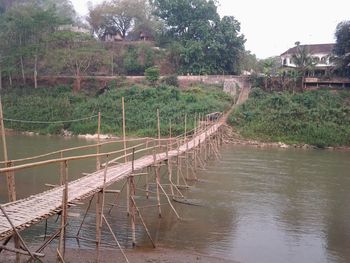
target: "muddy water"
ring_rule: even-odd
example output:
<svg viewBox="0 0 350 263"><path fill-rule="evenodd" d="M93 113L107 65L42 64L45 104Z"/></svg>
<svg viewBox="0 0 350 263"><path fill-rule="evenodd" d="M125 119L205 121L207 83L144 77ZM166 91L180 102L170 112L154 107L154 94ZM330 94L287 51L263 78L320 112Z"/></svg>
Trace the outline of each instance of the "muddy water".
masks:
<svg viewBox="0 0 350 263"><path fill-rule="evenodd" d="M180 222L167 206L162 206L162 219L158 218L157 208L148 206L157 203L153 195L147 200L144 192L138 190L136 199L153 238L161 245L178 249L188 249L241 262L350 262L350 153L325 151L285 149L260 149L244 146L226 146L221 149L222 161L208 161L206 170L198 171L199 182L192 185L190 189L184 192L188 200L195 205L174 204L182 218ZM37 154L69 146L81 145L89 143L83 140L46 137L26 137L17 136L8 138L9 148L17 150L10 152L13 158ZM44 184L58 182L58 167L52 166L42 170L33 170L15 175L19 197L45 190ZM119 201L120 206L108 213L108 204L105 212L107 217L123 246L131 247L129 221L125 212L125 192L122 197ZM75 236L86 206L73 207L70 212L69 236ZM88 239L94 239L94 207L89 213L80 235ZM78 172L82 167L85 172L92 171L96 163L92 161L70 165L70 175L72 179L81 176ZM39 243L44 233L43 223L25 232L26 240ZM141 225L137 226L137 246L148 247L150 243ZM48 221L48 232L53 231L58 225L53 218ZM4 181L2 177L0 197L3 202L6 198ZM106 243L112 239L105 226L103 239ZM86 248L93 248L94 244L82 240L79 245ZM78 247L77 239L70 238L68 244L72 247ZM143 188L145 183L141 178L137 183L137 188ZM114 202L114 198L108 197L106 204ZM117 190L122 188L122 184L114 186ZM164 170L162 182L166 181ZM161 203L167 203L164 198Z"/></svg>

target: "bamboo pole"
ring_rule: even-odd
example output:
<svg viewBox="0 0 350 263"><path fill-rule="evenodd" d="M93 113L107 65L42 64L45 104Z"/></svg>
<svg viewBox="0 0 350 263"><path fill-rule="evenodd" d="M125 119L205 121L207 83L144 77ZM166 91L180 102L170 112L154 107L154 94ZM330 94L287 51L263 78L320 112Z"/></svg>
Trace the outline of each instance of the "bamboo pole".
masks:
<svg viewBox="0 0 350 263"><path fill-rule="evenodd" d="M64 170L63 178L62 176L63 180L64 188L62 194L62 203L61 222L61 230L59 242L58 249L63 258L64 258L65 252L65 242L66 230L65 226L67 225L68 209L68 162L64 160L64 167L63 172Z"/></svg>
<svg viewBox="0 0 350 263"><path fill-rule="evenodd" d="M172 122L170 118L169 123L169 137L171 140L172 136Z"/></svg>
<svg viewBox="0 0 350 263"><path fill-rule="evenodd" d="M99 262L100 258L100 254L101 236L101 223L100 221L103 216L102 211L102 206L101 208L102 202L102 191L98 191L100 192L96 193L97 196L96 201L96 262Z"/></svg>
<svg viewBox="0 0 350 263"><path fill-rule="evenodd" d="M97 144L86 145L77 147L63 149L61 150L48 153L40 155L30 157L26 158L12 160L13 163L32 160L34 159L37 159L45 157L52 155L58 154L62 152L68 152L76 150L80 150L85 149L94 148L98 146L101 146L116 143L123 143L123 142L122 138L121 140L112 140L110 141ZM144 138L139 138L126 140L126 142L134 142L146 140L155 139L146 137ZM6 164L6 162L2 161L0 161L0 164Z"/></svg>
<svg viewBox="0 0 350 263"><path fill-rule="evenodd" d="M10 218L5 210L2 205L0 205L0 209L8 221L12 228L19 240L21 242L25 249L30 255L33 260L35 260L35 258L34 256L25 243L23 239L16 228L12 222Z"/></svg>
<svg viewBox="0 0 350 263"><path fill-rule="evenodd" d="M89 202L88 206L85 211L82 222L81 223L79 227L77 232L76 237L79 237L80 233L81 230L86 218L87 214L90 209L91 205L95 195L93 195Z"/></svg>
<svg viewBox="0 0 350 263"><path fill-rule="evenodd" d="M132 233L132 246L135 247L136 245L136 224L135 206L133 202L133 198L135 194L135 189L134 174L133 176L134 171L135 149L133 149L132 153L132 171L130 175L128 177L128 182L130 191L129 194L129 201L130 209L129 207L130 214Z"/></svg>
<svg viewBox="0 0 350 263"><path fill-rule="evenodd" d="M64 168L64 163L63 161L59 163L60 165L60 176L59 185L63 185L64 183L64 172L65 166ZM64 158L64 154L61 150L60 154L60 158L62 159Z"/></svg>
<svg viewBox="0 0 350 263"><path fill-rule="evenodd" d="M167 162L168 176L170 184L171 192L174 197L174 192L172 178L172 168L171 157L169 157L169 147L167 142L166 152Z"/></svg>
<svg viewBox="0 0 350 263"><path fill-rule="evenodd" d="M172 204L168 195L160 183L158 183L159 188L160 188L166 197L169 204L172 209L177 217L177 219L180 219L180 217L176 210Z"/></svg>
<svg viewBox="0 0 350 263"><path fill-rule="evenodd" d="M185 114L185 139L184 143L186 144L186 151L185 155L187 161L188 158L188 148L187 133L187 114ZM189 180L189 169L188 162L186 162L186 180Z"/></svg>
<svg viewBox="0 0 350 263"><path fill-rule="evenodd" d="M8 162L8 155L6 138L4 122L3 117L3 113L2 100L0 95L0 115L1 135L2 140L3 148L4 161L7 167L11 167L13 165L12 164ZM12 172L8 172L7 174L6 172L7 184L8 198L9 202L11 202L16 201L16 197L15 180L14 173Z"/></svg>
<svg viewBox="0 0 350 263"><path fill-rule="evenodd" d="M101 124L101 114L102 113L98 112L98 119L97 136L97 140L98 144L96 149L96 153L99 154L100 152L100 140ZM96 158L96 169L97 171L101 169L101 165L100 158L98 155Z"/></svg>
<svg viewBox="0 0 350 263"><path fill-rule="evenodd" d="M62 162L63 161L74 161L92 158L96 158L96 156L102 156L111 155L123 152L125 150L124 149L120 150L98 154L90 154L78 156L66 157L62 159L54 159L43 161L38 162L19 165L11 167L3 168L0 169L0 173L5 173L9 171L14 171L37 167L40 166L45 165ZM148 148L141 149L135 152L136 153L147 151L155 147L150 147ZM110 161L110 162L114 162L126 157L123 155L121 156L116 158ZM132 148L135 147L135 148L140 146L144 144L139 145L127 148L127 150ZM129 156L132 154L130 153L125 156Z"/></svg>
<svg viewBox="0 0 350 263"><path fill-rule="evenodd" d="M123 139L124 153L125 159L124 157L124 161L126 164L128 160L126 154L127 156L126 145L126 127L125 112L125 108L124 97L122 97L122 125ZM130 194L130 187L129 183L127 183L126 186L126 199L127 205L126 203L127 209L127 214L129 217L130 213L130 202L129 198ZM128 179L126 180L128 181Z"/></svg>
<svg viewBox="0 0 350 263"><path fill-rule="evenodd" d="M102 234L103 214L104 207L105 203L105 196L106 180L108 165L108 154L106 164L104 169L103 180L103 186L101 190L97 193L96 208L96 262L99 262L100 258L100 250Z"/></svg>
<svg viewBox="0 0 350 263"><path fill-rule="evenodd" d="M156 181L157 185L156 189L157 195L157 200L159 216L161 218L162 216L161 211L160 194L159 188L160 182L160 168L158 165L156 168L155 166Z"/></svg>
<svg viewBox="0 0 350 263"><path fill-rule="evenodd" d="M65 263L64 259L62 255L59 250L58 248L57 250L57 254L58 260L59 260L63 263Z"/></svg>
<svg viewBox="0 0 350 263"><path fill-rule="evenodd" d="M153 246L153 248L156 248L155 242L153 240L145 222L139 209L136 204L135 199L134 201L134 197L131 197L131 201L133 202L133 206L134 205L138 215L146 231L147 235L151 242Z"/></svg>
<svg viewBox="0 0 350 263"><path fill-rule="evenodd" d="M123 139L124 152L125 158L125 163L127 162L126 151L127 146L126 141L126 125L125 114L125 110L124 97L122 97L122 119Z"/></svg>
<svg viewBox="0 0 350 263"><path fill-rule="evenodd" d="M112 229L110 225L104 215L102 215L102 217L106 224L116 243L119 248L121 251L127 263L129 263L129 261L126 255L119 242Z"/></svg>
<svg viewBox="0 0 350 263"><path fill-rule="evenodd" d="M157 123L158 139L158 143L159 149L161 144L160 138L161 134L160 127L160 116L159 109L157 109Z"/></svg>

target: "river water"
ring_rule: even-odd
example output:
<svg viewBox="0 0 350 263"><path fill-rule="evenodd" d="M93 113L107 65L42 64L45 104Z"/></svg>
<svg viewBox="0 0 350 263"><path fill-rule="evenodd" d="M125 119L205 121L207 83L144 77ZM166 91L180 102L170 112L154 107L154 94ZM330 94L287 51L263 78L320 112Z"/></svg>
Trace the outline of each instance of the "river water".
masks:
<svg viewBox="0 0 350 263"><path fill-rule="evenodd" d="M207 162L206 170L198 171L199 182L194 183L185 193L188 200L197 206L175 203L176 208L183 220L179 221L166 205L162 207L163 218L159 219L156 208L140 209L153 237L159 245L176 249L187 249L240 262L259 262L263 263L286 262L350 262L350 153L315 150L260 148L246 146L226 145L221 150L222 159L218 161L212 160ZM56 150L60 148L91 143L84 140L53 137L37 137L9 136L8 141L11 158L17 158ZM44 183L58 183L58 167L52 166L44 170L34 169L16 175L18 197L24 197L46 189ZM119 208L114 208L110 214L106 211L106 215L123 246L131 247L129 221L125 212L125 196L123 192ZM86 205L72 208L70 214L69 235L75 236ZM70 178L76 178L80 176L78 171L82 169L86 172L92 171L96 165L93 161L70 165ZM85 226L80 234L86 238L94 239L94 207L88 214ZM42 223L25 232L26 240L36 243L42 240L44 224ZM149 247L150 243L141 225L138 220L137 233L137 247ZM140 207L156 203L154 196L147 200L143 192L138 190L136 200ZM0 201L6 200L5 180L1 178ZM53 231L57 225L54 217L48 221L48 232ZM103 239L106 243L112 239L105 226ZM84 248L93 248L94 244L82 241L78 244ZM79 246L75 239L69 239L68 245L72 247ZM141 180L136 182L138 188L143 188L145 183ZM113 198L109 197L106 203L114 202ZM120 189L122 185L117 185L114 189ZM165 173L162 180L165 181Z"/></svg>

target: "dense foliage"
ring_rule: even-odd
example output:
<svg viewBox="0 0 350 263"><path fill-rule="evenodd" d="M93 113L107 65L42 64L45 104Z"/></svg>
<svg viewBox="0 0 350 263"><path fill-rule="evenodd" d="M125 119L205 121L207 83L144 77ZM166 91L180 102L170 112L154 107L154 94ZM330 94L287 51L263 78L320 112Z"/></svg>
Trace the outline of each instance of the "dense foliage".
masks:
<svg viewBox="0 0 350 263"><path fill-rule="evenodd" d="M335 53L338 57L337 62L338 60L339 71L346 76L350 77L350 21L344 21L340 23L337 26L335 34L336 40L336 44L334 50Z"/></svg>
<svg viewBox="0 0 350 263"><path fill-rule="evenodd" d="M193 1L187 0L153 0L152 3L155 9L155 14L165 22L166 26L163 31L164 37L168 41L175 58L181 73L206 74L240 74L241 60L245 53L244 48L245 41L244 36L240 34L240 23L232 16L224 16L222 19L217 12L216 2L212 0L197 0Z"/></svg>
<svg viewBox="0 0 350 263"><path fill-rule="evenodd" d="M230 116L230 121L242 134L250 138L272 141L279 141L287 143L304 143L314 145L320 147L346 145L350 145L350 92L346 91L340 91L336 93L327 90L311 91L295 94L294 95L287 92L281 93L267 93L259 89L253 89L249 100Z"/></svg>
<svg viewBox="0 0 350 263"><path fill-rule="evenodd" d="M6 91L2 97L5 118L32 121L45 121L52 122L57 121L79 119L95 115L100 111L102 115L102 133L120 134L122 121L121 97L125 97L127 135L156 136L157 126L156 109L160 109L161 129L162 135L167 135L169 131L169 122L171 121L173 134L181 134L184 130L184 118L187 113L189 129L193 126L195 115L225 110L231 105L231 98L216 87L195 87L189 90L182 91L175 87L162 85L157 87L148 87L134 86L130 88L123 88L111 89L100 95L89 95L81 93L73 95L70 88L65 87L30 89L23 88ZM89 120L74 122L45 124L6 122L6 127L18 130L33 131L52 134L61 133L64 128L76 134L95 133L97 129L97 118L95 117Z"/></svg>

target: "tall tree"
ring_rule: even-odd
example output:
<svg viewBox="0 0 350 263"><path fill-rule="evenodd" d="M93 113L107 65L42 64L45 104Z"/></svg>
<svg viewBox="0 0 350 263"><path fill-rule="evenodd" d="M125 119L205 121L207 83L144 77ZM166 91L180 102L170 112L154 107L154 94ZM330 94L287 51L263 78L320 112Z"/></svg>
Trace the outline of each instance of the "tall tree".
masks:
<svg viewBox="0 0 350 263"><path fill-rule="evenodd" d="M73 18L67 16L71 7L69 4L70 2L66 0L55 1L51 0L31 0L23 2L16 0L13 4L0 19L0 35L3 40L0 46L0 53L7 58L7 63L4 69L10 76L14 73L13 67L19 65L20 74L25 85L28 65L32 66L33 77L34 81L34 86L37 87L37 80L39 60L46 50L46 40L50 34L54 32L59 25L71 22ZM59 14L64 11L64 15Z"/></svg>
<svg viewBox="0 0 350 263"><path fill-rule="evenodd" d="M339 70L341 74L348 76L350 79L350 21L344 21L340 23L337 26L335 34L336 40L336 44L334 50L335 53L338 57L336 61L337 61L337 65Z"/></svg>
<svg viewBox="0 0 350 263"><path fill-rule="evenodd" d="M124 39L131 30L148 16L145 13L148 9L146 0L114 0L112 1L105 1L98 5L94 6L90 6L89 11L88 21L93 29L95 33L99 38L103 38L106 34L114 34L119 33Z"/></svg>
<svg viewBox="0 0 350 263"><path fill-rule="evenodd" d="M180 39L201 40L207 37L212 24L220 20L220 17L217 12L217 8L214 0L151 0L151 2L155 8L155 15L164 20L168 28L168 32L172 37L176 37Z"/></svg>
<svg viewBox="0 0 350 263"><path fill-rule="evenodd" d="M155 10L155 15L159 16L166 24L166 30L164 35L176 42L177 51L171 53L178 53L180 57L180 69L181 73L205 74L224 74L222 73L237 74L240 72L240 65L244 50L244 45L245 41L244 36L240 34L240 24L233 16L226 16L221 19L217 11L216 1L210 0L152 0Z"/></svg>
<svg viewBox="0 0 350 263"><path fill-rule="evenodd" d="M317 63L312 57L309 52L309 51L306 46L300 45L300 42L296 42L297 47L296 52L292 57L293 61L293 62L296 66L297 74L298 72L299 77L301 77L302 88L304 88L304 81L307 73L310 73L313 69L314 71L315 66Z"/></svg>
<svg viewBox="0 0 350 263"><path fill-rule="evenodd" d="M75 78L74 88L74 92L81 90L81 79L83 75L86 75L89 70L93 68L96 70L99 66L107 64L107 56L106 52L98 41L89 35L82 33L78 33L66 31L56 32L51 36L50 49L53 50L48 56L49 66L56 72L73 74Z"/></svg>

